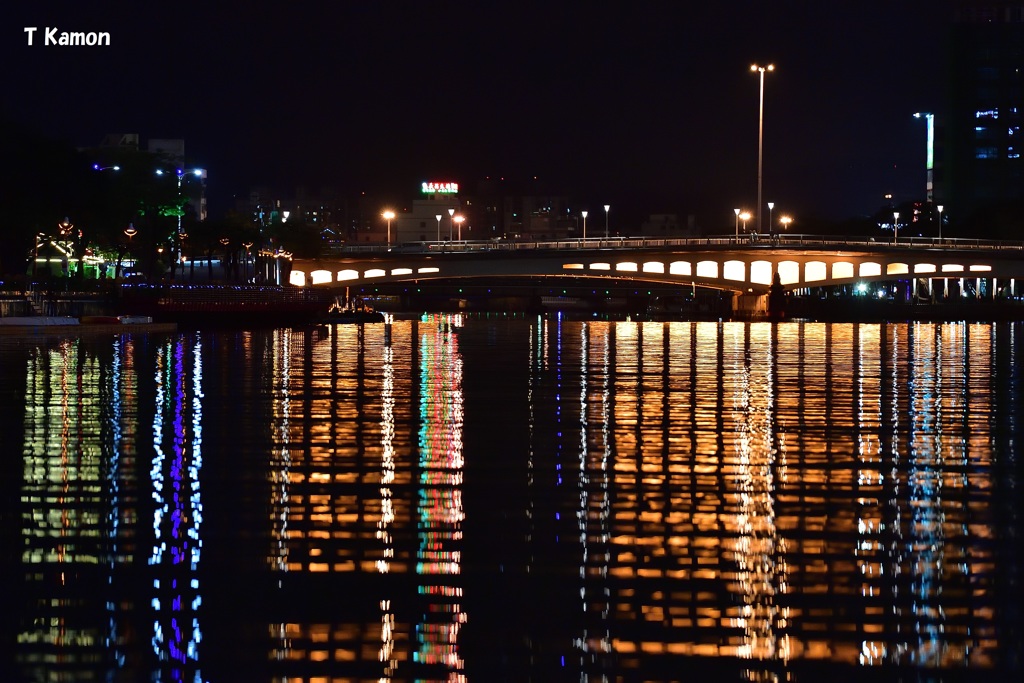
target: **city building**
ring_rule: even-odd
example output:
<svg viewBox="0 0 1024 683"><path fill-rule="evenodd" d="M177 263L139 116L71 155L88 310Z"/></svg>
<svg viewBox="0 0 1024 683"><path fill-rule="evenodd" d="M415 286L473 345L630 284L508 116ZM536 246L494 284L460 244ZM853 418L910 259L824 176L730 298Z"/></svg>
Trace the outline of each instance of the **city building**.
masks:
<svg viewBox="0 0 1024 683"><path fill-rule="evenodd" d="M1021 211L1024 207L1024 161L1020 158L1024 144L1021 123L1024 112L1024 2L1001 0L956 0L950 39L950 72L948 113L946 117L938 116L937 131L942 148L935 169L935 204L946 204L950 219L964 231L987 237L1021 238Z"/></svg>

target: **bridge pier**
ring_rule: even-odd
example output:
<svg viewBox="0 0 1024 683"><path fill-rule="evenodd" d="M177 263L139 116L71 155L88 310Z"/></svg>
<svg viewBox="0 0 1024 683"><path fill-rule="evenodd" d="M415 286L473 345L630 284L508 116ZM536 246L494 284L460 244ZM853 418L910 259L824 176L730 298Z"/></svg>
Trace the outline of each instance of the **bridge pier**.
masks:
<svg viewBox="0 0 1024 683"><path fill-rule="evenodd" d="M760 318L768 316L768 294L734 294L732 302L732 310L735 317L744 318Z"/></svg>

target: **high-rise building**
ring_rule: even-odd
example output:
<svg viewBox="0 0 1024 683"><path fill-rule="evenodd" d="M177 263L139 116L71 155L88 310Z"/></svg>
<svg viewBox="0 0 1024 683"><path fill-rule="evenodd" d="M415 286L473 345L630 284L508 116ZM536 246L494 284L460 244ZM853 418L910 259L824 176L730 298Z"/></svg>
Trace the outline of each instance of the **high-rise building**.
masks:
<svg viewBox="0 0 1024 683"><path fill-rule="evenodd" d="M1024 203L1024 161L1021 157L1024 141L1021 124L1024 113L1024 0L956 0L950 43L950 77L947 115L939 126L943 149L936 171L935 203L946 204L952 221L963 228L987 237L1021 238Z"/></svg>

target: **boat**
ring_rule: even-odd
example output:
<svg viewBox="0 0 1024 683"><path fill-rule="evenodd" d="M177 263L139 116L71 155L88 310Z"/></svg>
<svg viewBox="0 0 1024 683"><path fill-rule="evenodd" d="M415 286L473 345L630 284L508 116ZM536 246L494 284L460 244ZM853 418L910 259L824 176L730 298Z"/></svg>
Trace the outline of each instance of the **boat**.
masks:
<svg viewBox="0 0 1024 683"><path fill-rule="evenodd" d="M310 323L318 320L330 309L331 297L328 292L295 287L258 285L199 285L177 284L143 285L126 285L120 289L117 304L119 309L142 315L152 316L154 320L174 322L185 325L215 326L234 325L268 325L279 326Z"/></svg>
<svg viewBox="0 0 1024 683"><path fill-rule="evenodd" d="M322 321L323 324L363 324L382 323L386 322L384 314L378 311L366 308L358 309L346 309L332 308L327 315Z"/></svg>

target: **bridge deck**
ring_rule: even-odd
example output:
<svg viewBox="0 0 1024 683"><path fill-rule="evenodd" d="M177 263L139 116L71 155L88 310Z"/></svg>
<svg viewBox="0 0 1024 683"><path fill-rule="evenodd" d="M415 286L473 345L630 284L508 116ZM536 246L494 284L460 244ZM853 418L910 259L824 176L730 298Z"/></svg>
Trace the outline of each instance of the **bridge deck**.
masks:
<svg viewBox="0 0 1024 683"><path fill-rule="evenodd" d="M328 258L294 261L291 282L296 285L343 286L448 278L569 276L624 279L717 288L744 294L766 294L776 276L785 289L827 286L861 282L943 278L1020 279L1024 274L1024 242L995 242L978 240L915 238L889 243L868 239L843 239L798 235L757 242L732 238L672 239L647 238L578 240L550 242L431 242L391 247L354 246Z"/></svg>

